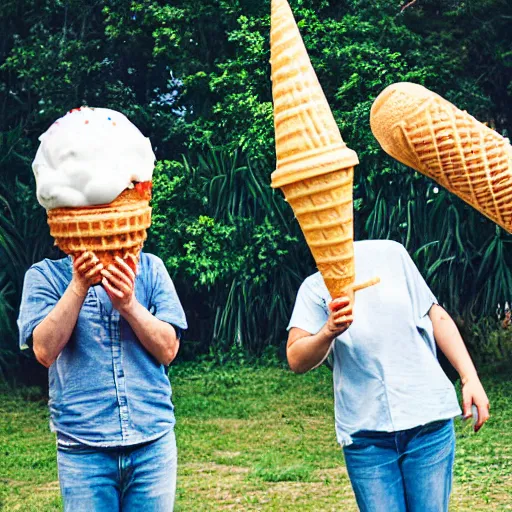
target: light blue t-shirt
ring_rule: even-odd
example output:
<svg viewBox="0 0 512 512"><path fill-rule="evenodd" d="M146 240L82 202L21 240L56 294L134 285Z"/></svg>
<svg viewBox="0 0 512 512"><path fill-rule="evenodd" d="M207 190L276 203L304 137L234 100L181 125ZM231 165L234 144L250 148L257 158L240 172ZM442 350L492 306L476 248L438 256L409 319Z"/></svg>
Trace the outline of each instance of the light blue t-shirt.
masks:
<svg viewBox="0 0 512 512"><path fill-rule="evenodd" d="M402 244L386 240L354 242L356 285L377 276L381 279L379 284L356 292L353 310L354 321L349 328L333 342L333 370L336 432L340 445L351 444L351 434L363 430L391 432L408 429L434 421L455 417L461 413L454 387L438 363L432 325L428 312L437 301ZM300 287L288 329L297 327L313 334L317 333L328 319L328 304L332 300L319 272L306 279Z"/></svg>

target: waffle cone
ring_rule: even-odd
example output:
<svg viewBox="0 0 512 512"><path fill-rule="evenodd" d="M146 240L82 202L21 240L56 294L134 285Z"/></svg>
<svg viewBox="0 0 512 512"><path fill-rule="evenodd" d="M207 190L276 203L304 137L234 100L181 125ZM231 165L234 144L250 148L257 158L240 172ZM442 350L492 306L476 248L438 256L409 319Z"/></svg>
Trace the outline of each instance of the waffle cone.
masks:
<svg viewBox="0 0 512 512"><path fill-rule="evenodd" d="M297 181L282 187L286 199L292 208L304 234L317 266L332 297L336 298L353 285L355 274L354 261L353 238L352 180L353 172L353 167Z"/></svg>
<svg viewBox="0 0 512 512"><path fill-rule="evenodd" d="M146 229L151 225L151 209L148 204L151 194L149 189L141 190L136 187L131 189L127 189L110 204L88 207L57 208L48 211L48 222L51 234L55 240L55 244L65 253L76 257L86 251L93 252L105 267L114 262L116 256L123 258L133 254L138 260L140 251L147 236Z"/></svg>
<svg viewBox="0 0 512 512"><path fill-rule="evenodd" d="M419 85L410 83L397 83L386 88L377 98L372 107L370 120L372 131L384 150L394 158L433 179L442 186L459 197L512 234L512 147L507 139L478 121L466 112L462 111L440 96Z"/></svg>
<svg viewBox="0 0 512 512"><path fill-rule="evenodd" d="M298 220L307 242L332 298L353 292L354 287L353 212L353 170L358 161L357 154L346 146L311 63L288 2L284 0L272 0L271 25L271 59L277 168L272 174L272 187L282 189Z"/></svg>
<svg viewBox="0 0 512 512"><path fill-rule="evenodd" d="M272 176L272 186L278 188L291 182L354 166L358 163L357 153L346 147L310 60L287 0L272 0L271 25L271 60L277 166Z"/></svg>

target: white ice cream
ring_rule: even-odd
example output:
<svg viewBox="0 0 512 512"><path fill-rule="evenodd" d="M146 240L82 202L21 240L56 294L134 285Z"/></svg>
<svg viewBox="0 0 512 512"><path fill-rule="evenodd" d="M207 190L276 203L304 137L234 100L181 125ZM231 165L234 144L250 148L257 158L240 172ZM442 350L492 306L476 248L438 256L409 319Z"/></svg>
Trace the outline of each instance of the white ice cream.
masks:
<svg viewBox="0 0 512 512"><path fill-rule="evenodd" d="M155 158L150 141L123 114L109 109L83 107L71 111L54 123L39 139L41 143L32 165L37 185L37 198L40 204L48 210L60 207L72 207L89 206L110 203L135 181L140 182L151 181L155 162Z"/></svg>

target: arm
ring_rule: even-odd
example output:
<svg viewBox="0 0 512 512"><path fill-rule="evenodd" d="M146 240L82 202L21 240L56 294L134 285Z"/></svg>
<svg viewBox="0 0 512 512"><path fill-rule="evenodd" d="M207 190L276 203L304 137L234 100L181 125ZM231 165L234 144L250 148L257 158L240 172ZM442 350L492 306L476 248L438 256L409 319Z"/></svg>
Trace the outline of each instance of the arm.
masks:
<svg viewBox="0 0 512 512"><path fill-rule="evenodd" d="M120 309L120 313L129 323L142 345L163 365L169 365L175 358L178 352L179 346L179 340L173 326L168 323L156 318L133 297L129 305Z"/></svg>
<svg viewBox="0 0 512 512"><path fill-rule="evenodd" d="M330 314L328 320L318 333L312 334L296 327L290 329L287 345L287 357L289 365L292 371L296 373L304 373L316 367L322 363L328 354L331 346L334 339L345 331L351 324L353 320L352 311L352 306L349 297L344 296L332 301L330 305Z"/></svg>
<svg viewBox="0 0 512 512"><path fill-rule="evenodd" d="M463 413L465 418L472 416L471 407L474 403L478 410L478 420L474 427L477 432L489 418L489 401L478 376L477 372L460 334L455 323L450 316L443 308L435 303L429 311L429 316L432 322L434 330L434 336L439 347L460 375L462 385L463 405Z"/></svg>
<svg viewBox="0 0 512 512"><path fill-rule="evenodd" d="M169 365L177 355L179 347L179 340L173 326L155 317L143 306L137 300L134 293L135 275L132 268L118 256L116 260L119 266L110 265L101 272L103 276L102 283L114 306L130 325L140 342L157 361L164 365Z"/></svg>
<svg viewBox="0 0 512 512"><path fill-rule="evenodd" d="M50 367L69 341L74 328L85 297L91 284L97 280L102 266L94 255L86 252L76 259L73 264L73 276L70 284L60 299L44 320L37 325L33 332L33 348L36 359L46 367Z"/></svg>

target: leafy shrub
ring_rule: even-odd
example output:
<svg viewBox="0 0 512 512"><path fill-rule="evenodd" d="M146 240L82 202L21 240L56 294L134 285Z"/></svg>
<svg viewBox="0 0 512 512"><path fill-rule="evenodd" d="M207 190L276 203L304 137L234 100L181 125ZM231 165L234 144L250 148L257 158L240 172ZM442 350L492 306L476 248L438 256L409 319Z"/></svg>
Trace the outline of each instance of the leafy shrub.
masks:
<svg viewBox="0 0 512 512"><path fill-rule="evenodd" d="M189 316L190 331L188 335L193 340L202 340L197 349L204 354L211 348L225 352L236 346L253 354L262 354L266 347L284 341L286 334L285 328L298 287L303 278L314 270L311 257L291 211L279 192L271 190L269 168L259 163L254 163L235 153L231 155L213 149L193 160L185 159L183 163L162 162L155 177L156 184L153 202L155 220L150 233L147 247L162 256L174 279Z"/></svg>
<svg viewBox="0 0 512 512"><path fill-rule="evenodd" d="M35 188L23 184L16 180L12 189L4 187L3 193L0 197L0 264L3 271L0 275L0 375L12 374L18 365L22 363L23 359L30 358L29 354L20 355L18 347L18 332L16 324L21 296L25 272L32 264L46 257L56 258L61 254L59 250L53 246L53 240L49 234L49 228L46 222L46 214L33 198ZM42 383L30 381L37 384Z"/></svg>

